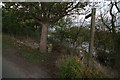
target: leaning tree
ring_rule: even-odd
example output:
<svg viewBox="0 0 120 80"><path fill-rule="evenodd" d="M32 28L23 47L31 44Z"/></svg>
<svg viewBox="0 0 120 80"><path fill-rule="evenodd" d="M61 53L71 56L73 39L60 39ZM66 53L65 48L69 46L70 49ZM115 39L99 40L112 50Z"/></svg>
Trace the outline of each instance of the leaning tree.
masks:
<svg viewBox="0 0 120 80"><path fill-rule="evenodd" d="M39 46L41 54L42 53L46 53L47 51L47 37L48 27L52 24L56 23L57 21L61 19L67 15L70 15L76 13L76 11L78 12L86 6L88 4L85 2L17 2L13 3L8 3L12 5L9 6L12 6L16 8L16 10L23 11L21 12L28 14L26 15L30 16L41 25L42 25L42 30L41 35L40 42Z"/></svg>

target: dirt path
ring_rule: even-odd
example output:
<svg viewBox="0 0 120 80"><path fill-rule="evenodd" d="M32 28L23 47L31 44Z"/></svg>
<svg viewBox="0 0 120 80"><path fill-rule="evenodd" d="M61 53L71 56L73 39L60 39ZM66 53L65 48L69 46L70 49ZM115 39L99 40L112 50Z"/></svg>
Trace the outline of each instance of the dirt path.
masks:
<svg viewBox="0 0 120 80"><path fill-rule="evenodd" d="M19 54L15 49L11 48L7 49L3 49L3 53L2 51L3 57L2 55L3 59L3 66L2 64L3 69L2 74L3 74L3 78L50 78L50 75L45 71L44 70L40 65L38 66L39 65L35 65L26 61L25 59L20 56L19 55Z"/></svg>

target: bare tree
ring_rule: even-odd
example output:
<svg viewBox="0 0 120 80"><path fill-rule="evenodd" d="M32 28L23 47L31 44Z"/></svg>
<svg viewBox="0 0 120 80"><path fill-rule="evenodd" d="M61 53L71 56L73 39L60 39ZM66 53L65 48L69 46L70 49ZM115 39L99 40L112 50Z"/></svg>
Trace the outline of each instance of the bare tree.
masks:
<svg viewBox="0 0 120 80"><path fill-rule="evenodd" d="M110 17L107 16L107 18L103 17L108 14L102 15L101 13L101 19L103 23L110 32L111 33L112 33L113 42L114 42L113 50L116 57L114 58L116 58L115 63L115 68L117 68L117 70L120 66L119 57L120 59L120 52L119 54L120 50L119 52L120 48L120 44L119 46L120 42L120 37L117 33L116 28L120 27L120 25L117 25L115 24L117 20L117 14L120 13L120 8L118 7L118 3L120 3L120 1L118 2L111 2L109 6L110 8L108 11L110 15ZM117 10L117 12L115 13L113 13L114 7L115 6ZM105 21L111 21L109 23Z"/></svg>

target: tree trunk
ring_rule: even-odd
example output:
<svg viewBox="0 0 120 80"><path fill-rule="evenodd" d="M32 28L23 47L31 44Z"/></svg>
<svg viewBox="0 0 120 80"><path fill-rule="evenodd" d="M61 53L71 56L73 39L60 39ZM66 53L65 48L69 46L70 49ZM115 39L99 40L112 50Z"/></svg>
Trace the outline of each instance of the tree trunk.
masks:
<svg viewBox="0 0 120 80"><path fill-rule="evenodd" d="M47 39L48 29L49 23L42 23L42 30L41 34L40 43L39 49L41 53L47 53Z"/></svg>

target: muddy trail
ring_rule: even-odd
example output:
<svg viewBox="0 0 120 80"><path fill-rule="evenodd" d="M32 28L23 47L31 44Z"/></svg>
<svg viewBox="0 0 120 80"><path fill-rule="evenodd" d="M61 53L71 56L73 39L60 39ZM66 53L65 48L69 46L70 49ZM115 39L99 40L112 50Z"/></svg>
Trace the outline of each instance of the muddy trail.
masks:
<svg viewBox="0 0 120 80"><path fill-rule="evenodd" d="M8 49L3 49L3 54L2 52L3 56L2 54L3 60L2 59L3 65L2 64L3 70L3 72L2 70L3 76L2 74L3 78L51 78L51 77L41 65L36 65L31 63L27 61L22 57L21 57L17 51L13 48L6 48Z"/></svg>

